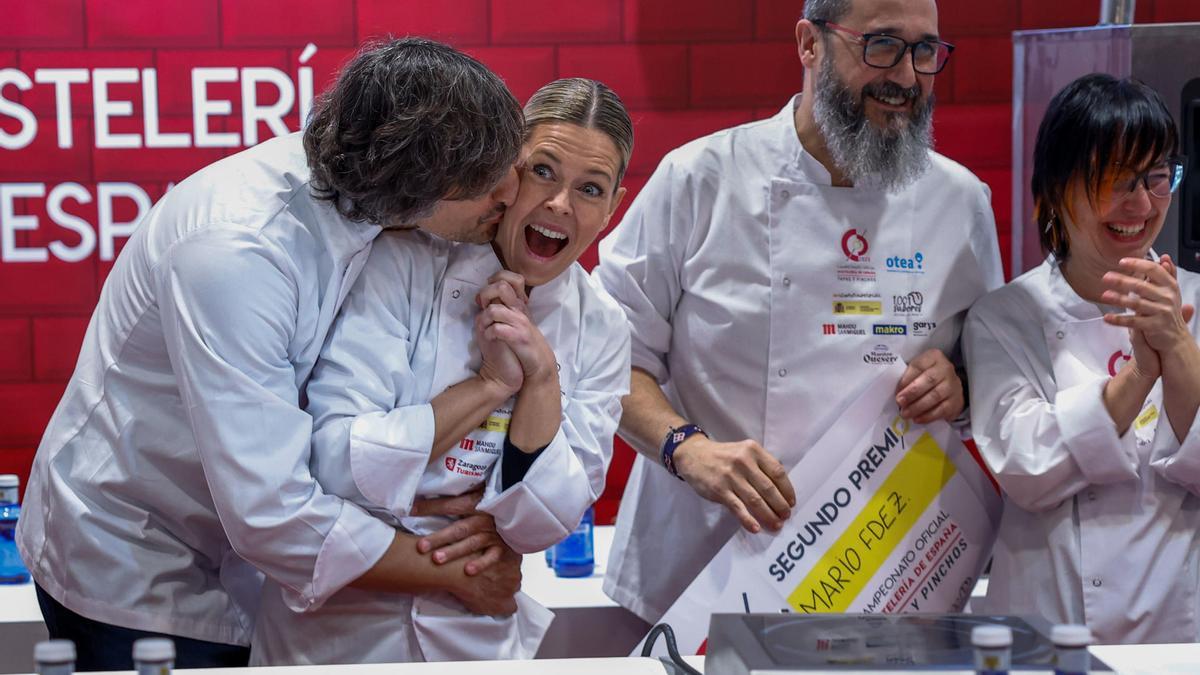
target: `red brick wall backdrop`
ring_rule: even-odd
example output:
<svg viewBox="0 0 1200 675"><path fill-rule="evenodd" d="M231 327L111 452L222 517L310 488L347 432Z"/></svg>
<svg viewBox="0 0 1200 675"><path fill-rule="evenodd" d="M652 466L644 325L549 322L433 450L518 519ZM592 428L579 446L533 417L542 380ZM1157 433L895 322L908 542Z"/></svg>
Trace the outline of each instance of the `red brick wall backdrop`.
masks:
<svg viewBox="0 0 1200 675"><path fill-rule="evenodd" d="M24 479L40 436L71 372L88 318L113 259L140 212L174 183L200 167L286 128L295 130L301 111L280 98L305 99L305 89L320 91L360 41L378 34L421 34L444 40L474 54L504 77L520 100L554 77L582 75L603 80L613 87L633 110L638 141L627 184L635 194L666 150L709 131L773 114L801 84L801 72L792 37L800 0L216 0L0 0L0 163L0 473L17 472ZM938 79L935 129L939 150L971 168L992 187L1001 243L1006 255L1010 206L1011 30L1095 24L1097 0L942 0L941 33L958 47L949 68ZM1139 22L1200 21L1200 4L1193 0L1141 0L1137 14ZM634 455L620 446L597 519L610 522ZM197 118L196 72L208 76L203 95L211 114ZM583 261L595 264L594 250Z"/></svg>

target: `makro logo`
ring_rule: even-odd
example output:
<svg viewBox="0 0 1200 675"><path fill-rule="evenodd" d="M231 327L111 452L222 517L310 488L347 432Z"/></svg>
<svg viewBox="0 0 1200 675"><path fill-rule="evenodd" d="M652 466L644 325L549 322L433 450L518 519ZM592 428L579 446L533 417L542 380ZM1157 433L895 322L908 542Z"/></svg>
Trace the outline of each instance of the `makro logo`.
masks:
<svg viewBox="0 0 1200 675"><path fill-rule="evenodd" d="M924 274L923 264L925 259L922 252L918 251L911 257L894 256L887 258L885 262L887 271L892 272L898 272L918 274Z"/></svg>
<svg viewBox="0 0 1200 675"><path fill-rule="evenodd" d="M860 262L868 260L866 256L869 249L869 243L862 231L855 229L850 229L844 233L841 240L841 244L844 255L850 260L856 262Z"/></svg>
<svg viewBox="0 0 1200 675"><path fill-rule="evenodd" d="M893 312L896 314L918 314L922 311L923 303L923 295L917 291L913 291L903 295L893 295Z"/></svg>
<svg viewBox="0 0 1200 675"><path fill-rule="evenodd" d="M1108 364L1108 370L1111 376L1115 377L1122 367L1132 358L1132 354L1126 354L1122 351L1118 350L1109 357Z"/></svg>
<svg viewBox="0 0 1200 675"><path fill-rule="evenodd" d="M899 324L873 324L873 335L907 335L907 326Z"/></svg>

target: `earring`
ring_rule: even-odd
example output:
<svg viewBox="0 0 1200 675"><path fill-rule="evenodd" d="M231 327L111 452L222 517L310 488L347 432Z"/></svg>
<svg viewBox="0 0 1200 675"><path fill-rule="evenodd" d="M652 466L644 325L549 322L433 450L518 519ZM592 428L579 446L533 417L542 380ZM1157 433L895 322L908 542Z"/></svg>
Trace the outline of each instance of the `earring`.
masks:
<svg viewBox="0 0 1200 675"><path fill-rule="evenodd" d="M1051 233L1052 229L1056 224L1057 219L1055 214L1052 211L1044 227L1044 232L1048 234Z"/></svg>

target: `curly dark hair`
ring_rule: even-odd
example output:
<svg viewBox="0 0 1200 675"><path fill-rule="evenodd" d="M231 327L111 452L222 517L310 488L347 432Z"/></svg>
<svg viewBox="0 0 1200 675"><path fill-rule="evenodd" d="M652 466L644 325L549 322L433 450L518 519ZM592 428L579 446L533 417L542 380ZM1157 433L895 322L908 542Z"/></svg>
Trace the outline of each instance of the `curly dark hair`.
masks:
<svg viewBox="0 0 1200 675"><path fill-rule="evenodd" d="M311 177L311 189L318 198L330 201L346 219L390 225L406 224L428 213L440 199L471 199L489 191L514 164L522 142L523 118L520 106L501 79L480 62L448 46L418 37L368 43L342 70L335 85L316 101L303 140Z"/></svg>

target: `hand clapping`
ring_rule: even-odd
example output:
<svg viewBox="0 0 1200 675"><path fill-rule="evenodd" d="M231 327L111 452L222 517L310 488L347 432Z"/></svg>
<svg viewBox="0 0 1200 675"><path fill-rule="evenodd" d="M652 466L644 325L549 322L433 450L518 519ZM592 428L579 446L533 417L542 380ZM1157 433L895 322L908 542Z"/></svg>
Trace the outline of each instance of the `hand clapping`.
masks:
<svg viewBox="0 0 1200 675"><path fill-rule="evenodd" d="M1108 324L1130 328L1135 361L1145 374L1156 376L1160 375L1162 356L1193 340L1187 325L1195 311L1193 305L1183 305L1174 262L1165 254L1158 262L1144 259L1124 258L1119 263L1119 270L1105 273L1103 280L1107 288L1101 296L1103 302L1126 309L1130 313L1105 315L1104 319Z"/></svg>

